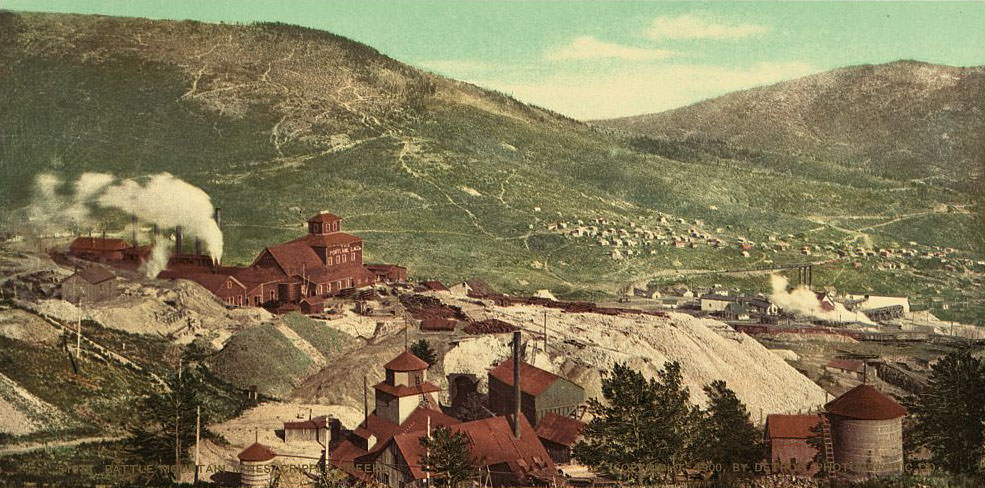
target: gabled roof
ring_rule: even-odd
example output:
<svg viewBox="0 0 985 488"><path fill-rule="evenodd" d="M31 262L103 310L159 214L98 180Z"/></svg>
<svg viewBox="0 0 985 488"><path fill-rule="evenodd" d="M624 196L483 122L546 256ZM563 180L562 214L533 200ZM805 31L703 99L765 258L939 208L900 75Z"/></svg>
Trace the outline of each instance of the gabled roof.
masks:
<svg viewBox="0 0 985 488"><path fill-rule="evenodd" d="M303 271L314 272L325 265L311 247L304 241L296 241L286 243L267 247L264 251L270 254L284 273L289 274L299 274Z"/></svg>
<svg viewBox="0 0 985 488"><path fill-rule="evenodd" d="M476 463L482 466L504 465L509 468L517 482L523 482L531 480L548 480L555 475L556 469L550 457L525 417L520 415L520 438L514 437L508 417L493 417L454 425L450 427L453 432L462 432L469 438L470 452ZM396 445L407 464L410 471L415 479L424 479L427 473L421 468L421 460L426 452L419 442L425 433L419 431L395 436L391 442Z"/></svg>
<svg viewBox="0 0 985 488"><path fill-rule="evenodd" d="M389 370L401 372L428 370L429 364L408 351L404 351L395 358L384 365L384 368Z"/></svg>
<svg viewBox="0 0 985 488"><path fill-rule="evenodd" d="M561 379L558 375L536 367L525 362L520 362L520 381L521 391L536 396L549 388L556 380ZM489 375L509 386L513 387L513 359L509 358L490 371Z"/></svg>
<svg viewBox="0 0 985 488"><path fill-rule="evenodd" d="M586 425L585 423L571 417L559 415L555 413L548 413L539 421L536 430L538 437L555 443L561 445L570 447L575 443Z"/></svg>
<svg viewBox="0 0 985 488"><path fill-rule="evenodd" d="M178 273L174 278L189 280L199 284L214 294L219 295L225 294L225 285L228 281L232 281L234 290L238 290L238 294L245 290L246 286L234 277L229 275L224 274L201 272L197 273L191 272L189 273Z"/></svg>
<svg viewBox="0 0 985 488"><path fill-rule="evenodd" d="M121 251L131 246L125 240L116 238L86 237L77 237L70 245L70 250L85 251Z"/></svg>
<svg viewBox="0 0 985 488"><path fill-rule="evenodd" d="M766 420L766 437L772 439L777 438L800 439L807 439L818 435L811 431L821 422L821 418L819 414L801 415L769 414Z"/></svg>
<svg viewBox="0 0 985 488"><path fill-rule="evenodd" d="M250 462L261 462L268 461L276 457L276 453L268 447L256 442L238 454L238 456L241 461Z"/></svg>
<svg viewBox="0 0 985 488"><path fill-rule="evenodd" d="M309 219L308 222L316 223L321 222L328 222L342 220L340 217L332 213L326 211L322 211L317 214Z"/></svg>
<svg viewBox="0 0 985 488"><path fill-rule="evenodd" d="M880 392L871 386L864 384L852 389L825 405L825 410L829 413L849 418L861 420L888 420L904 416L907 412L905 408L900 405L894 400Z"/></svg>
<svg viewBox="0 0 985 488"><path fill-rule="evenodd" d="M700 299L705 300L725 301L732 302L736 301L737 298L718 294L707 294L701 296Z"/></svg>
<svg viewBox="0 0 985 488"><path fill-rule="evenodd" d="M115 278L115 275L109 270L101 266L90 266L88 267L79 269L75 274L90 284L98 284Z"/></svg>

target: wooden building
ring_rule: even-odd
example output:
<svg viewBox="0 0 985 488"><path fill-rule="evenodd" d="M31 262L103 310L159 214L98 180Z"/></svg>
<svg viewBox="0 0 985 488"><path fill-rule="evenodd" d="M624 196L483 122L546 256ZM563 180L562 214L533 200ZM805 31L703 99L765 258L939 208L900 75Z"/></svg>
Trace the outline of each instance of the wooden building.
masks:
<svg viewBox="0 0 985 488"><path fill-rule="evenodd" d="M822 420L820 414L790 415L773 414L766 417L765 442L767 453L767 459L772 473L785 473L809 476L817 472L820 467L814 458L818 453L811 440L820 436L820 424Z"/></svg>
<svg viewBox="0 0 985 488"><path fill-rule="evenodd" d="M307 420L288 422L284 422L284 440L286 443L307 442L315 442L325 445L329 445L333 431L337 432L341 430L341 425L337 419L326 417L328 416L318 416Z"/></svg>
<svg viewBox="0 0 985 488"><path fill-rule="evenodd" d="M95 265L78 269L61 283L61 294L63 299L75 304L96 302L113 297L116 293L115 276L113 272L102 266Z"/></svg>
<svg viewBox="0 0 985 488"><path fill-rule="evenodd" d="M567 379L521 361L520 373L521 411L532 425L537 426L540 420L550 413L568 417L587 399L583 388ZM512 411L514 394L513 387L513 359L507 359L488 373L489 395L489 409L497 415L509 415Z"/></svg>
<svg viewBox="0 0 985 488"><path fill-rule="evenodd" d="M131 247L125 240L116 238L96 237L78 237L69 245L68 255L72 257L98 262L107 263L124 260L124 252Z"/></svg>
<svg viewBox="0 0 985 488"><path fill-rule="evenodd" d="M571 460L571 451L573 446L582 436L582 432L586 425L585 423L572 417L561 416L550 412L542 418L536 429L537 435L555 464L569 464Z"/></svg>

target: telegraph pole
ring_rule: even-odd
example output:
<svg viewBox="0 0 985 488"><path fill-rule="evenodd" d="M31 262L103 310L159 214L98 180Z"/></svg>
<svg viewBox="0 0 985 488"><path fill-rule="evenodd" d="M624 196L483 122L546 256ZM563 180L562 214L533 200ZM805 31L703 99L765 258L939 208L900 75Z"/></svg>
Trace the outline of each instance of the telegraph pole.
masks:
<svg viewBox="0 0 985 488"><path fill-rule="evenodd" d="M197 405L196 410L196 424L195 457L195 461L194 484L197 485L198 483L199 471L200 459L199 455L200 431L201 411L201 407Z"/></svg>

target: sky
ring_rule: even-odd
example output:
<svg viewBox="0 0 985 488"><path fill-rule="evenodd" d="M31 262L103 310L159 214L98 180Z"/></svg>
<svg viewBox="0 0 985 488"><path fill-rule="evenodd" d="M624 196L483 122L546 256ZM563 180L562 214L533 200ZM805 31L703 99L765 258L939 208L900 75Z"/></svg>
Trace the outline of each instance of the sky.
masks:
<svg viewBox="0 0 985 488"><path fill-rule="evenodd" d="M579 119L608 118L667 110L745 88L778 82L840 67L908 59L960 66L985 65L985 2L794 2L514 1L250 0L0 0L0 7L12 10L87 13L167 19L190 19L213 22L277 21L327 30L371 46L400 61L447 76L468 81Z"/></svg>

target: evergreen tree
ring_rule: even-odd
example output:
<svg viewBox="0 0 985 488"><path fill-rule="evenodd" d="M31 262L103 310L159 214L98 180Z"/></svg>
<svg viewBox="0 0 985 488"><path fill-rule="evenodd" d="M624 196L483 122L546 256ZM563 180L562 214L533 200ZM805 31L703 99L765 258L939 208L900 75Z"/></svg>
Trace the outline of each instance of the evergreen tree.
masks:
<svg viewBox="0 0 985 488"><path fill-rule="evenodd" d="M708 407L702 414L700 433L699 452L702 459L716 466L716 470L727 478L732 476L734 464L747 465L751 474L753 465L763 458L762 432L755 427L745 406L727 386L724 381L717 380L705 386L704 390L709 399Z"/></svg>
<svg viewBox="0 0 985 488"><path fill-rule="evenodd" d="M419 358L428 363L429 366L433 365L437 360L437 354L428 342L424 339L421 339L409 346L410 352Z"/></svg>
<svg viewBox="0 0 985 488"><path fill-rule="evenodd" d="M426 455L421 458L422 469L434 475L433 483L438 486L446 486L452 488L456 488L477 475L478 471L471 457L469 439L464 432L453 432L447 427L442 426L435 429L430 437L422 437L419 442L427 451Z"/></svg>
<svg viewBox="0 0 985 488"><path fill-rule="evenodd" d="M910 417L917 422L911 434L908 448L925 447L931 450L933 464L953 474L973 474L982 472L982 462L985 455L985 361L971 355L967 350L944 355L933 367L927 387L907 405Z"/></svg>
<svg viewBox="0 0 985 488"><path fill-rule="evenodd" d="M617 479L646 483L671 478L693 460L698 411L689 401L689 395L682 381L679 363L666 363L656 378L646 380L641 373L619 362L602 378L602 391L605 402L592 398L588 403L594 417L583 431L584 439L574 446L574 455L582 463Z"/></svg>
<svg viewBox="0 0 985 488"><path fill-rule="evenodd" d="M202 405L203 380L197 370L187 369L179 373L174 373L166 378L166 390L156 392L139 401L132 420L126 423L126 427L129 437L125 442L124 451L141 464L174 465L177 456L181 464L186 465L188 452L194 447L195 437L196 408ZM202 425L207 424L206 411L202 410Z"/></svg>

